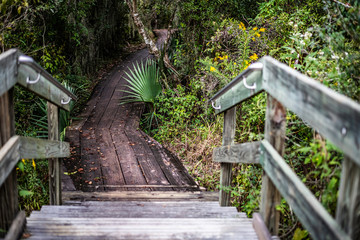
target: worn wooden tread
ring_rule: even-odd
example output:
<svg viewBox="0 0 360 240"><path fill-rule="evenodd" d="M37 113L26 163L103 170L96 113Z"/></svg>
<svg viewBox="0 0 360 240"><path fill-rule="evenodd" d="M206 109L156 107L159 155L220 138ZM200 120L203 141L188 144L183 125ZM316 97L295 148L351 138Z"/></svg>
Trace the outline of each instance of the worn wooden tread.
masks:
<svg viewBox="0 0 360 240"><path fill-rule="evenodd" d="M235 207L227 207L223 208L216 202L137 202L100 202L96 203L92 202L90 205L60 206L43 206L41 211L36 211L31 214L29 220L35 220L57 217L68 218L66 217L77 218L127 218L185 218L183 217L192 218L246 218L246 214L242 213L238 213Z"/></svg>
<svg viewBox="0 0 360 240"><path fill-rule="evenodd" d="M218 201L218 192L202 192L198 191L194 192L165 191L147 192L149 191L120 191L98 192L91 192L71 191L61 193L64 201L71 201L75 200L88 201L95 201L93 200L102 201L164 201Z"/></svg>
<svg viewBox="0 0 360 240"><path fill-rule="evenodd" d="M28 230L31 235L30 239L123 239L258 239L252 225L251 219L240 218L224 219L199 218L195 219L187 218L168 219L156 218L92 218L53 218L51 219L35 221L28 220Z"/></svg>

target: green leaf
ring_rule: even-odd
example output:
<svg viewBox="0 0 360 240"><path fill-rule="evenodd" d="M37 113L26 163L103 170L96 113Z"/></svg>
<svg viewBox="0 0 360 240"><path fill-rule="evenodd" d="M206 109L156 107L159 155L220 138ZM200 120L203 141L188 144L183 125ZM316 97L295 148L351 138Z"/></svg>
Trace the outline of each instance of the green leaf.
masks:
<svg viewBox="0 0 360 240"><path fill-rule="evenodd" d="M293 240L301 240L307 237L308 236L308 232L305 230L303 230L299 228L298 227L295 231L293 238Z"/></svg>
<svg viewBox="0 0 360 240"><path fill-rule="evenodd" d="M26 190L21 190L20 189L19 194L21 197L25 197L33 195L34 193L30 191Z"/></svg>

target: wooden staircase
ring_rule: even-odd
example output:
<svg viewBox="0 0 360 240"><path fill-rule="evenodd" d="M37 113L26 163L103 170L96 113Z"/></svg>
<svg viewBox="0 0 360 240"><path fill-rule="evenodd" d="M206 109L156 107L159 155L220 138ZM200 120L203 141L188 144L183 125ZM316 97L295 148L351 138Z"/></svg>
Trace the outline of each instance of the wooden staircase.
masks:
<svg viewBox="0 0 360 240"><path fill-rule="evenodd" d="M184 193L189 196L188 200L183 197L176 199L180 192L168 192L168 198L159 199L154 192L147 192L149 198L145 198L146 193L142 192L142 201L136 201L126 198L123 192L118 192L116 201L111 201L106 197L107 201L65 201L63 206L43 206L40 211L34 211L27 220L27 231L31 235L29 239L258 239L252 224L252 219L247 218L244 213L238 213L235 207L220 207L218 202L208 200L212 198L203 193ZM101 195L97 194L98 200L102 200Z"/></svg>

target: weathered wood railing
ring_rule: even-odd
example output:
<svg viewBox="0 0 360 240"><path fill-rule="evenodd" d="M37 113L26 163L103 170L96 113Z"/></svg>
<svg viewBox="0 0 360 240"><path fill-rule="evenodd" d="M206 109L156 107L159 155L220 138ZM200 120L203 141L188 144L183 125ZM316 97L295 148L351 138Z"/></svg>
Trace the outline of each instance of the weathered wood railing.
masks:
<svg viewBox="0 0 360 240"><path fill-rule="evenodd" d="M6 239L13 239L18 238L21 229L25 222L25 214L22 212L19 213L17 184L15 167L20 158L49 158L49 174L50 204L57 205L61 205L61 162L58 158L70 156L69 143L59 141L58 116L58 107L63 109L69 111L69 103L71 99L76 100L76 96L70 92L41 67L31 58L21 54L22 53L14 48L5 52L0 55L0 158L0 229L8 232ZM18 84L38 95L48 101L48 130L49 140L43 140L34 138L15 136L15 124L13 94L15 84ZM0 233L0 237L4 234Z"/></svg>
<svg viewBox="0 0 360 240"><path fill-rule="evenodd" d="M278 234L279 212L275 209L283 196L291 207L301 222L310 233L314 239L360 239L360 105L348 98L328 88L316 81L277 61L270 57L263 57L256 65L252 65L218 93L211 100L217 114L224 112L223 146L214 149L213 157L215 162L221 162L221 184L220 205L225 206L230 205L230 194L222 189L230 185L232 167L232 163L260 163L264 170L262 181L260 212L266 225L272 234ZM345 156L342 166L342 173L337 206L336 219L333 219L310 191L286 163L282 157L284 151L286 120L286 108L294 112L307 123L343 151ZM260 142L234 144L236 112L235 106L262 91L267 91L267 104L265 126L265 139Z"/></svg>

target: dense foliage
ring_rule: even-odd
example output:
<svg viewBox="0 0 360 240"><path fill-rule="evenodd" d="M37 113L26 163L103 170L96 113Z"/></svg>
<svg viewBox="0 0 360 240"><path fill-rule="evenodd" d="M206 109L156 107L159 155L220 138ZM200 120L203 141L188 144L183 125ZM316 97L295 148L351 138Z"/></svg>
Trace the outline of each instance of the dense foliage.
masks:
<svg viewBox="0 0 360 240"><path fill-rule="evenodd" d="M138 8L147 31L151 32L151 28L167 28L174 12L175 16L172 26L175 30L169 49L169 57L177 71L178 75L164 71L160 74L165 78L162 93L152 101L155 118L151 130L146 129L160 142L180 156L197 182L209 190L217 190L219 183L219 166L211 161L212 149L222 143L222 116L216 117L212 108L207 104L207 100L253 62L265 55L270 55L327 86L359 102L360 98L360 49L359 3L355 0L342 1L320 0L269 0L265 1L235 0L187 0L179 1L157 0L138 0ZM84 102L93 83L86 74L94 73L100 63L136 37L134 24L130 21L125 1L97 0L75 1L8 0L0 2L0 47L2 52L15 46L34 58L62 82L66 82ZM285 159L308 187L331 214L335 212L341 167L342 153L315 131L311 129L293 113L287 112L287 133ZM234 167L233 186L227 190L232 194L233 205L250 215L259 208L262 168L256 165L239 165ZM263 139L266 98L265 94L261 94L243 103L237 114L236 142L245 142ZM45 202L41 195L46 193L46 179L46 162L35 163L31 160L24 160L19 163L19 180L23 206L29 210ZM19 88L16 92L17 130L21 135L40 136L46 129L43 123L46 112L43 104L34 96ZM305 239L309 237L284 200L277 208L282 213L280 238L285 239ZM32 200L26 196L34 192Z"/></svg>
<svg viewBox="0 0 360 240"><path fill-rule="evenodd" d="M173 40L170 55L175 66L182 75L181 84L176 81L159 96L155 105L158 110L159 125L155 126L151 132L155 138L177 153L184 160L190 172L200 184L210 190L215 190L219 183L219 166L211 162L212 147L221 145L222 117L215 117L212 109L206 102L216 92L242 71L262 56L269 55L281 61L356 101L360 101L359 62L359 5L355 0L346 2L311 0L304 1L288 0L269 0L258 4L248 5L249 12L241 12L243 8L228 8L223 6L232 6L230 1L212 1L211 6L205 1L183 1L177 15L177 32ZM334 216L340 177L342 153L315 131L310 128L293 113L288 112L287 117L286 149L285 158L288 163L329 212ZM233 204L250 215L259 208L262 168L255 165L234 166L233 186L229 189L233 197ZM239 143L263 139L266 99L263 93L243 103L238 111L236 139ZM303 230L295 215L284 201L277 207L281 214L281 238L303 239L309 237L307 231ZM246 1L237 1L239 6Z"/></svg>
<svg viewBox="0 0 360 240"><path fill-rule="evenodd" d="M35 0L8 0L0 2L0 53L12 48L17 48L25 54L32 57L51 74L76 94L80 100L75 107L72 101L72 113L60 112L61 130L70 124L70 115L74 116L79 110L79 106L86 101L90 95L92 87L96 84L99 73L95 73L110 59L119 59L120 49L131 41L128 12L125 3L121 1L96 0L76 1L63 1L53 0L49 1ZM21 208L28 210L36 209L48 202L47 177L48 179L47 161L24 160L18 163L18 174ZM17 134L26 136L47 137L47 114L46 103L22 88L16 87L15 96L16 128Z"/></svg>

